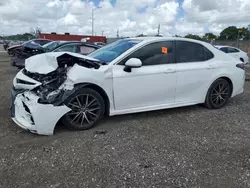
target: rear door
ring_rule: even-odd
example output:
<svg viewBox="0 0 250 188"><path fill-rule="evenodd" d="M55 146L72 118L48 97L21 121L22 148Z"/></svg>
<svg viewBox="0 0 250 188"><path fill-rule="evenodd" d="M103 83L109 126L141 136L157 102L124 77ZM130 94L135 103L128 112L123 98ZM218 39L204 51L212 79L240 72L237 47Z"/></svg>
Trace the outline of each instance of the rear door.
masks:
<svg viewBox="0 0 250 188"><path fill-rule="evenodd" d="M176 50L177 80L176 95L175 99L176 103L190 103L200 101L202 102L203 98L205 92L207 92L208 84L210 83L214 69L213 68L213 62L212 64L213 54L209 50L202 45L198 43L185 41L176 41Z"/></svg>

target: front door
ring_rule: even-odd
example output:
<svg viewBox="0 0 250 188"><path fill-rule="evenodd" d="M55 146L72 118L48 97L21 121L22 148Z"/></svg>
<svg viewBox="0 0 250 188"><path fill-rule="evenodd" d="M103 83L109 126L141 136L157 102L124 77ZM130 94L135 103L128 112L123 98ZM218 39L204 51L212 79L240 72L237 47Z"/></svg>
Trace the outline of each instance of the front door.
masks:
<svg viewBox="0 0 250 188"><path fill-rule="evenodd" d="M122 61L116 65L113 66L113 86L114 94L115 110L125 110L137 108L139 109L145 107L155 107L168 104L173 104L175 96L176 76L176 64L174 63L173 52L173 42L169 41L167 42L157 42L149 44L132 53ZM132 68L132 72L127 72L123 70L125 66L125 62L131 58L139 58L142 62L142 67L138 68Z"/></svg>

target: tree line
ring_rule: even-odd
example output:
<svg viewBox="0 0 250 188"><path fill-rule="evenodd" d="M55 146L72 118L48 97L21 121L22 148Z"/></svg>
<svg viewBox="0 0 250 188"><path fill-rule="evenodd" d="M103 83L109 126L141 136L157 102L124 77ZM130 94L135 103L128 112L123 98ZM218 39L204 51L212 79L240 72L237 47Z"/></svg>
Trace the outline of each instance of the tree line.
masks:
<svg viewBox="0 0 250 188"><path fill-rule="evenodd" d="M230 27L225 28L218 36L212 33L207 33L203 36L202 37L197 35L189 34L183 37L188 38L189 38L193 39L206 41L217 40L238 40L236 39L245 40L250 40L250 31L245 27L242 28L238 28L234 26L230 26Z"/></svg>
<svg viewBox="0 0 250 188"><path fill-rule="evenodd" d="M250 32L247 27L238 28L234 26L230 26L230 27L225 28L218 36L212 33L207 33L203 36L196 35L192 34L188 34L185 36L183 37L187 38L205 41L218 40L238 40L236 39L245 40L250 40ZM42 30L41 29L41 28L36 27L38 28L31 28L31 31L28 33L14 35L6 36L2 37L6 40L23 41L25 41L30 40L38 37ZM136 36L139 37L143 37L148 35L141 34ZM182 37L184 36L175 35L175 37Z"/></svg>
<svg viewBox="0 0 250 188"><path fill-rule="evenodd" d="M196 35L192 34L188 34L185 36L175 35L175 37L181 37L193 39L205 41L218 40L238 40L236 39L245 40L250 40L250 32L247 27L239 28L238 28L234 26L230 26L230 27L225 28L218 36L212 33L207 33L203 36ZM136 35L139 37L143 37L148 35L139 34L141 35Z"/></svg>
<svg viewBox="0 0 250 188"><path fill-rule="evenodd" d="M12 35L4 36L0 36L0 39L15 41L27 41L33 39L38 38L40 33L41 33L42 29L38 27L34 28L30 28L30 32L28 33L27 31L27 33Z"/></svg>

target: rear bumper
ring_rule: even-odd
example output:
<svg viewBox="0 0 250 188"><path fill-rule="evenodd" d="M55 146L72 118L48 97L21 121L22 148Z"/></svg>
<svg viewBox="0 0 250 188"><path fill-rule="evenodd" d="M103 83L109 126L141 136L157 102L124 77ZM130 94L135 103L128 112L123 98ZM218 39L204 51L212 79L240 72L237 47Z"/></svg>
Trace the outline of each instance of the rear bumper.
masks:
<svg viewBox="0 0 250 188"><path fill-rule="evenodd" d="M232 97L233 97L240 94L244 92L245 77L245 74L243 74L241 78L239 78L236 80L234 80L233 85L233 90Z"/></svg>
<svg viewBox="0 0 250 188"><path fill-rule="evenodd" d="M29 91L27 91L15 95L15 91L13 92L14 96L12 96L11 115L13 121L20 127L33 133L36 133L42 135L53 135L55 126L62 116L71 110L71 109L64 105L62 106L54 106L51 104L41 104L37 102L39 98L39 97Z"/></svg>

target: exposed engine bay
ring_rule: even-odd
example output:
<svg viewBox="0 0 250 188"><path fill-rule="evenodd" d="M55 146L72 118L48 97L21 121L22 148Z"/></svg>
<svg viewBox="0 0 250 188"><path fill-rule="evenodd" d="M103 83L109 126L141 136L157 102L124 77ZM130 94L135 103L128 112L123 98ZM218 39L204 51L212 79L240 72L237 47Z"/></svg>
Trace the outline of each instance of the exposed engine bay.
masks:
<svg viewBox="0 0 250 188"><path fill-rule="evenodd" d="M56 69L56 70L53 71L46 74L44 74L28 71L25 67L22 71L23 74L28 77L41 83L41 84L30 91L34 92L39 98L39 103L47 104L51 104L52 103L58 99L61 99L65 89L63 87L63 83L66 81L67 77L67 73L71 68L76 63L81 66L88 68L98 69L101 65L100 61L95 61L87 59L80 58L67 53L65 53L57 57L57 61L58 65ZM17 82L25 84L29 84L32 85L32 83L22 80L18 79Z"/></svg>

